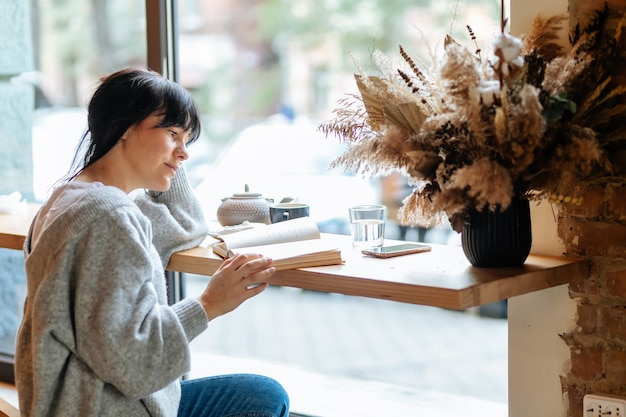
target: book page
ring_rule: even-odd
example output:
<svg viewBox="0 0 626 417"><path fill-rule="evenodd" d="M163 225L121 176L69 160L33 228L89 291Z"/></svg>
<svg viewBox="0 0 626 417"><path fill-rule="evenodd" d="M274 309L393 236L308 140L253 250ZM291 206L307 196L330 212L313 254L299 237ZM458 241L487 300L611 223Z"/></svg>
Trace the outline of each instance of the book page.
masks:
<svg viewBox="0 0 626 417"><path fill-rule="evenodd" d="M320 238L320 234L316 224L309 216L258 227L226 235L220 237L229 249L280 243L300 241Z"/></svg>
<svg viewBox="0 0 626 417"><path fill-rule="evenodd" d="M239 248L237 249L230 249L235 253L257 253L275 260L290 259L298 258L304 256L315 257L317 255L323 258L330 252L340 251L336 244L327 241L323 239L317 240L292 242L287 244L283 243Z"/></svg>

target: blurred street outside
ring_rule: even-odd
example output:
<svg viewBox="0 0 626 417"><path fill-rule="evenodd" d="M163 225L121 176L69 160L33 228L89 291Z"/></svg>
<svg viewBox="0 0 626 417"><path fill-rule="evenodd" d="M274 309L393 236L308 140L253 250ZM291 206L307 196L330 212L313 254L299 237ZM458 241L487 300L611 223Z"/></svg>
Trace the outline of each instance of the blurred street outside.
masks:
<svg viewBox="0 0 626 417"><path fill-rule="evenodd" d="M350 380L387 384L406 389L406 402L421 400L410 391L460 396L499 405L505 410L508 401L507 320L503 318L491 318L478 315L476 311L458 311L380 300L272 286L258 296L247 301L234 311L209 323L209 329L191 343L196 360L190 373L195 377L243 370L237 360L252 367L247 372L254 372L255 364L276 365L274 378L291 379L290 373L303 371L332 378L346 378ZM200 293L209 278L186 274L188 297Z"/></svg>

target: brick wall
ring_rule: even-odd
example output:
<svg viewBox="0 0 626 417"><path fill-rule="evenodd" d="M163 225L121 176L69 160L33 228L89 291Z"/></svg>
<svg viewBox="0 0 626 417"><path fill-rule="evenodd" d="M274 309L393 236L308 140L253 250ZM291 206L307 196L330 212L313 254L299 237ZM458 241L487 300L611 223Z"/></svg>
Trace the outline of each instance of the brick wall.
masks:
<svg viewBox="0 0 626 417"><path fill-rule="evenodd" d="M586 393L602 393L626 396L626 182L623 175L626 162L617 167L618 175L614 183L593 185L583 191L584 203L580 207L565 206L560 209L558 224L558 235L563 241L566 255L589 258L591 263L590 276L569 285L569 296L577 302L576 328L571 332L560 335L570 349L571 365L569 372L561 377L562 390L569 401L567 417L583 417L582 400ZM570 26L578 22L586 24L590 11L601 9L606 3L613 12L615 23L625 15L626 4L625 0L569 0ZM626 77L626 71L620 69L614 78L620 84Z"/></svg>
<svg viewBox="0 0 626 417"><path fill-rule="evenodd" d="M571 368L569 373L561 377L562 387L569 401L568 417L583 417L582 406L583 396L588 393L608 393L626 397L626 185L618 184L593 185L584 192L584 203L581 207L566 206L561 209L559 219L559 235L565 246L566 255L588 257L592 263L590 277L570 284L569 294L577 303L577 325L574 331L560 335L571 351Z"/></svg>

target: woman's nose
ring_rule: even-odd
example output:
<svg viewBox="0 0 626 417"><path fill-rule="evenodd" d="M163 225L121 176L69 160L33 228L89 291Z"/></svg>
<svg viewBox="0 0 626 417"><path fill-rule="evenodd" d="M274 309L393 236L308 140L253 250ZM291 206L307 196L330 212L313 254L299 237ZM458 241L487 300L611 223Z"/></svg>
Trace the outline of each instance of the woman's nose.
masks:
<svg viewBox="0 0 626 417"><path fill-rule="evenodd" d="M187 160L189 157L188 151L187 150L186 145L182 144L184 145L180 146L177 148L178 152L177 156L180 160L181 162Z"/></svg>

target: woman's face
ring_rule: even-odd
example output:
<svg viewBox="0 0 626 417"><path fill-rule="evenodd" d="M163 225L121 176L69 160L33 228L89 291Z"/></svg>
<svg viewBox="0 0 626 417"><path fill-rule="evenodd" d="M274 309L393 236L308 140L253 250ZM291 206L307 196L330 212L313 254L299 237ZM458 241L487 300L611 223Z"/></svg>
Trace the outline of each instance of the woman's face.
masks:
<svg viewBox="0 0 626 417"><path fill-rule="evenodd" d="M189 132L175 126L165 127L158 126L164 116L157 114L153 114L128 130L122 138L124 146L124 154L127 159L130 170L138 185L134 188L144 188L156 191L165 191L170 187L170 183L181 163L189 157L186 148Z"/></svg>

